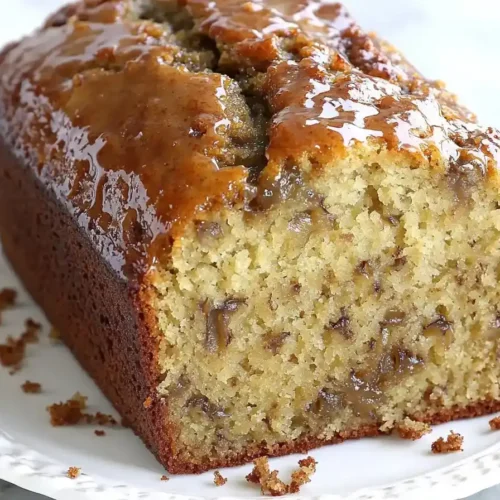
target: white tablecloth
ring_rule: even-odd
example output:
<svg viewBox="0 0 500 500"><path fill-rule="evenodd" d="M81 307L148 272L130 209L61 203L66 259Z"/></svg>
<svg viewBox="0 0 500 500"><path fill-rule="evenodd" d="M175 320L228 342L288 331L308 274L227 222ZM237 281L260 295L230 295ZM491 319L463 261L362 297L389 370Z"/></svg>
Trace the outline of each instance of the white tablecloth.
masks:
<svg viewBox="0 0 500 500"><path fill-rule="evenodd" d="M401 49L407 56L426 76L448 82L449 88L458 94L464 103L474 110L485 124L500 127L500 37L497 33L500 29L500 0L343 0L364 27L375 31ZM59 0L0 0L2 11L0 18L0 45L38 26L45 15L63 2ZM43 498L0 481L0 500L39 500ZM500 500L500 487L474 496L471 500Z"/></svg>

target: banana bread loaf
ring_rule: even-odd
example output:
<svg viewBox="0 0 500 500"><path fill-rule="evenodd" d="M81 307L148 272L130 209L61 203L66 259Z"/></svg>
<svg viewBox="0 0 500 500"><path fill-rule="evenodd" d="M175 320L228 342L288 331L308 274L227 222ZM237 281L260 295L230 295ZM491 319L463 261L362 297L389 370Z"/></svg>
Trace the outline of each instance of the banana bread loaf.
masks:
<svg viewBox="0 0 500 500"><path fill-rule="evenodd" d="M499 377L500 329L500 249L499 132L481 126L439 82L425 80L394 48L360 29L340 5L329 0L87 0L59 10L35 34L5 48L0 56L0 232L4 251L25 284L72 351L130 425L171 473L197 472L245 462L260 455L281 455L347 439L392 431L408 419L430 423L500 411Z"/></svg>

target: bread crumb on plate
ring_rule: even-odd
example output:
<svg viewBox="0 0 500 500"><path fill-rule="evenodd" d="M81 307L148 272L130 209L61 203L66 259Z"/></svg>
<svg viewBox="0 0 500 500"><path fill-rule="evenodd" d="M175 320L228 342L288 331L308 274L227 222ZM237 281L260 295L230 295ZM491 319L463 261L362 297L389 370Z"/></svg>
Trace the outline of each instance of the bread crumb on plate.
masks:
<svg viewBox="0 0 500 500"><path fill-rule="evenodd" d="M71 479L75 479L80 476L81 472L81 468L72 466L73 467L69 467L66 476Z"/></svg>
<svg viewBox="0 0 500 500"><path fill-rule="evenodd" d="M492 431L493 430L500 430L500 417L495 417L489 421L489 425Z"/></svg>
<svg viewBox="0 0 500 500"><path fill-rule="evenodd" d="M17 296L17 292L13 289L9 288L4 288L0 290L0 325L1 323L1 315L2 311L14 306L16 301Z"/></svg>
<svg viewBox="0 0 500 500"><path fill-rule="evenodd" d="M315 459L309 456L307 458L299 461L299 466L300 468L292 473L292 478L290 486L290 493L299 493L301 487L311 481L311 477L316 471L316 467L317 463Z"/></svg>
<svg viewBox="0 0 500 500"><path fill-rule="evenodd" d="M21 387L24 393L31 394L37 394L41 392L42 388L41 384L36 382L32 382L28 380L27 380Z"/></svg>
<svg viewBox="0 0 500 500"><path fill-rule="evenodd" d="M74 396L65 402L55 403L47 407L50 417L51 424L56 427L61 426L68 426L80 424L96 424L101 426L108 425L118 425L113 416L98 412L91 414L83 412L87 406L87 397L77 392Z"/></svg>
<svg viewBox="0 0 500 500"><path fill-rule="evenodd" d="M246 476L247 481L256 484L260 484L262 495L281 496L291 493L298 493L303 485L311 481L311 476L315 473L317 463L314 458L309 456L299 462L299 469L292 473L291 484L287 485L278 477L279 471L275 470L271 472L269 465L268 457L262 457L254 460L254 467L251 473Z"/></svg>
<svg viewBox="0 0 500 500"><path fill-rule="evenodd" d="M451 431L446 440L441 437L436 441L432 444L431 449L434 454L444 454L454 452L463 451L462 447L464 439L460 434Z"/></svg>
<svg viewBox="0 0 500 500"><path fill-rule="evenodd" d="M219 487L225 485L227 482L227 478L224 478L218 470L217 470L215 471L214 472L214 484Z"/></svg>
<svg viewBox="0 0 500 500"><path fill-rule="evenodd" d="M0 344L0 364L5 367L12 367L11 374L15 373L20 370L21 364L25 356L26 344L39 342L38 333L41 328L41 325L30 318L28 318L25 323L25 329L18 339L11 336L9 336L4 344Z"/></svg>

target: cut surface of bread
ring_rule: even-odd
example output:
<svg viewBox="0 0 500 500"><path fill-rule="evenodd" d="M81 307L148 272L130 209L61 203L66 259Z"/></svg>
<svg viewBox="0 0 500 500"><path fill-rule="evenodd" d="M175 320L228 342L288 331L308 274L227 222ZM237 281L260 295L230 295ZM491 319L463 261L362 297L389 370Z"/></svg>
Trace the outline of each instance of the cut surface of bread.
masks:
<svg viewBox="0 0 500 500"><path fill-rule="evenodd" d="M88 0L59 10L37 33L0 52L0 236L9 259L75 355L138 434L172 473L193 472L243 463L261 455L281 455L347 439L391 432L407 422L435 423L500 410L498 355L500 346L500 198L498 168L500 137L497 131L479 126L441 83L426 81L393 47L361 30L339 4L325 0L264 0L248 2L229 0Z"/></svg>

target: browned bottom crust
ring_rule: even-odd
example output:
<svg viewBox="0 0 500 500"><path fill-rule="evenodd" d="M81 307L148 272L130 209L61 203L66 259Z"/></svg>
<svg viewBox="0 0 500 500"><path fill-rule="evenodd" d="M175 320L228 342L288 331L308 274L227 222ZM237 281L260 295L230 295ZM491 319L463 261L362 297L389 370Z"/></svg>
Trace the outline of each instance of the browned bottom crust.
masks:
<svg viewBox="0 0 500 500"><path fill-rule="evenodd" d="M464 407L456 405L450 408L438 408L424 414L418 414L411 416L414 420L433 425L449 422L454 420L472 418L494 413L500 412L500 400L489 399L470 404Z"/></svg>
<svg viewBox="0 0 500 500"><path fill-rule="evenodd" d="M355 429L343 431L328 439L322 439L315 436L306 436L291 442L281 443L270 446L264 443L250 448L238 455L221 457L201 463L188 463L177 461L172 461L168 471L174 474L193 473L202 473L210 469L237 466L245 464L260 456L277 457L295 453L307 453L312 449L328 445L341 443L347 440L378 436L391 433L380 431L380 424L371 424ZM462 407L457 406L450 408L437 408L425 414L418 414L410 417L414 420L434 425L460 419L482 416L500 411L500 400L484 400Z"/></svg>

